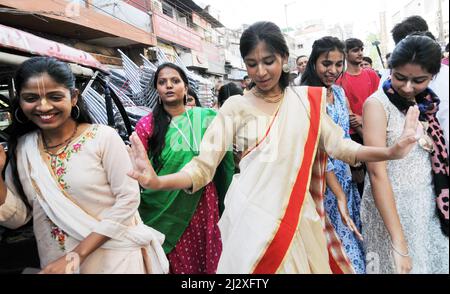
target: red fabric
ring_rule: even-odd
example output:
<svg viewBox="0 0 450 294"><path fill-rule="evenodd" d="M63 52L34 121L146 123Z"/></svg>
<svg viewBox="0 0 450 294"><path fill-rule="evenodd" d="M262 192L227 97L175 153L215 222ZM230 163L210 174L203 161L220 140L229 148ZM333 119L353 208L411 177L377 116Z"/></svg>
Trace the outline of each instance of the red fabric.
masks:
<svg viewBox="0 0 450 294"><path fill-rule="evenodd" d="M350 75L346 71L339 80L335 83L340 86L344 89L346 96L348 100L353 113L362 116L364 102L374 93L378 90L380 79L376 72L370 69L363 69L360 75L354 76Z"/></svg>
<svg viewBox="0 0 450 294"><path fill-rule="evenodd" d="M310 105L311 124L304 150L304 157L298 174L297 179L290 196L289 203L279 227L272 241L255 268L253 274L275 274L278 269L281 265L286 254L290 246L300 219L300 215L307 190L308 185L310 178L314 156L316 149L316 144L319 131L317 127L320 123L322 88L309 87L308 92L308 97Z"/></svg>
<svg viewBox="0 0 450 294"><path fill-rule="evenodd" d="M344 274L344 272L343 271L335 260L332 254L329 255L330 261L329 260L330 267L331 269L333 274Z"/></svg>
<svg viewBox="0 0 450 294"><path fill-rule="evenodd" d="M143 144L146 150L148 151L148 140L151 136L153 133L154 126L153 125L153 114L151 113L141 119L140 119L135 128L135 131Z"/></svg>
<svg viewBox="0 0 450 294"><path fill-rule="evenodd" d="M222 244L221 237L218 225L219 218L218 199L217 191L213 183L209 183L205 188L201 199L197 209L188 227L185 231L172 252L168 254L170 266L170 272L173 274L215 274L216 272L220 256L222 252Z"/></svg>

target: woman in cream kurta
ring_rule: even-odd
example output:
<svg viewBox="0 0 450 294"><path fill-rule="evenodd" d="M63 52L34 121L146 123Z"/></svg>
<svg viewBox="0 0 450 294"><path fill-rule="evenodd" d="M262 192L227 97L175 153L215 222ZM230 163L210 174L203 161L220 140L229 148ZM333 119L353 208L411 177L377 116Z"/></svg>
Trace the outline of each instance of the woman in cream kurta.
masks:
<svg viewBox="0 0 450 294"><path fill-rule="evenodd" d="M137 182L129 178L127 174L132 167L123 142L116 132L110 127L99 125L92 125L70 143L68 149L59 156L53 159L52 169L61 188L74 198L77 204L90 215L101 220L100 225L95 228L94 232L113 238L119 238L123 231L123 227L134 226L141 222L138 212L140 190ZM79 241L70 236L52 222L42 208L33 187L24 183L29 183L26 171L19 165L19 176L33 211L28 210L16 191L12 182L11 170L7 167L6 182L8 189L5 205L0 206L0 225L12 228L16 228L22 226L33 216L34 228L42 268L52 262L69 253L78 245ZM80 273L127 273L134 274L147 272L143 254L141 248L106 249L100 248L95 251L85 260L80 269ZM44 153L40 142L41 154L45 160L51 160L50 155ZM21 150L25 139L21 137L17 150Z"/></svg>

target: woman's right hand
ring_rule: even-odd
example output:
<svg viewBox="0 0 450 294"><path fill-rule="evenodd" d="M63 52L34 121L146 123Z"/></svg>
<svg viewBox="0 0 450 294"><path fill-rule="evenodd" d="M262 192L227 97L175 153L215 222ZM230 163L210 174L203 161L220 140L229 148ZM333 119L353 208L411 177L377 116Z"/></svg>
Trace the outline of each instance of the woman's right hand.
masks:
<svg viewBox="0 0 450 294"><path fill-rule="evenodd" d="M133 170L128 173L128 176L138 181L141 186L146 189L159 190L160 184L159 178L153 168L149 159L146 151L141 141L136 133L133 133L130 137L131 147L127 147L133 166Z"/></svg>
<svg viewBox="0 0 450 294"><path fill-rule="evenodd" d="M412 261L410 257L405 257L400 255L396 252L393 249L393 253L396 270L397 274L407 274L411 272L412 268Z"/></svg>
<svg viewBox="0 0 450 294"><path fill-rule="evenodd" d="M398 253L401 252L408 252L408 246L404 243L400 243L402 244L396 244L398 245L391 244L392 248L392 252L394 259L397 274L407 274L411 272L413 266L412 264L412 260L410 256L404 256ZM398 252L397 250L402 250ZM396 245L395 250L394 248Z"/></svg>

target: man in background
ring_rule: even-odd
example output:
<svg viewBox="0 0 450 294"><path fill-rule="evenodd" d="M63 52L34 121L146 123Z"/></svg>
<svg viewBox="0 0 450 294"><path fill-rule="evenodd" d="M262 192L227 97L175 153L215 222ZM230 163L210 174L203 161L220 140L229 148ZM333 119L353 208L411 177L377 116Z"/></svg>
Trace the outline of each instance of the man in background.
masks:
<svg viewBox="0 0 450 294"><path fill-rule="evenodd" d="M244 75L243 81L242 79L241 86L243 91L248 90L250 90L250 88L249 88L251 84L252 80L251 79L247 74L245 77Z"/></svg>
<svg viewBox="0 0 450 294"><path fill-rule="evenodd" d="M343 88L348 99L352 113L350 116L350 122L351 126L350 135L353 141L363 144L362 133L362 118L363 106L365 102L371 95L377 91L380 79L377 73L371 69L363 68L361 66L364 55L364 45L362 41L356 38L352 38L345 41L345 45L347 65L347 69L336 83ZM363 166L352 168L353 181L358 185L358 189L361 195L363 194L365 171Z"/></svg>
<svg viewBox="0 0 450 294"><path fill-rule="evenodd" d="M307 64L309 59L308 56L304 55L300 55L302 56L297 57L296 61L297 69L297 76L294 81L294 85L299 86L301 85L301 80L302 76L306 69Z"/></svg>

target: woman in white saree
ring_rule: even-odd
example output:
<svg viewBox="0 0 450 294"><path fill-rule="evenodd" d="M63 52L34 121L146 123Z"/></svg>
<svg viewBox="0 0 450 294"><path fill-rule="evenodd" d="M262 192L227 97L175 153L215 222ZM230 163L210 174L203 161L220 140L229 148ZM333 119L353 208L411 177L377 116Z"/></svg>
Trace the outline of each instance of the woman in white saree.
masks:
<svg viewBox="0 0 450 294"><path fill-rule="evenodd" d="M67 64L52 58L38 57L24 62L16 73L15 84L18 97L13 100L12 111L14 115L9 148L9 163L6 169L6 179L0 179L0 225L12 228L21 227L33 216L35 234L43 273L163 273L168 271L168 263L161 246L165 236L143 224L137 211L140 194L138 183L125 175L131 167L124 143L115 131L109 127L91 124L74 84L74 78ZM0 146L0 168L4 170L6 159L5 150Z"/></svg>
<svg viewBox="0 0 450 294"><path fill-rule="evenodd" d="M339 243L326 220L320 200L324 193L323 176L326 159L318 150L324 150L330 155L352 164L362 161L374 161L401 158L414 145L417 121L417 109L411 108L404 135L393 148L367 148L349 140L343 140L342 129L334 124L325 111L325 92L322 88L304 87L288 87L289 69L287 64L289 51L280 29L274 23L263 22L252 25L241 36L241 54L246 64L249 75L256 84L256 88L242 96L235 96L228 99L208 129L201 143L200 154L184 167L181 172L161 177L157 177L136 134L131 136L132 146L130 152L135 168L129 175L138 180L142 186L154 189L186 189L196 192L214 176L216 167L226 152L235 144L243 151L243 158L240 163L241 174L235 176L225 198L225 209L219 224L223 241L223 250L217 273L239 274L308 273L354 273Z"/></svg>

